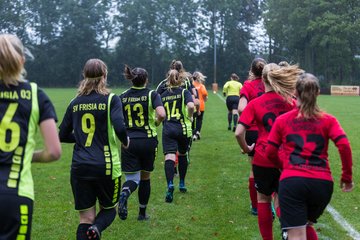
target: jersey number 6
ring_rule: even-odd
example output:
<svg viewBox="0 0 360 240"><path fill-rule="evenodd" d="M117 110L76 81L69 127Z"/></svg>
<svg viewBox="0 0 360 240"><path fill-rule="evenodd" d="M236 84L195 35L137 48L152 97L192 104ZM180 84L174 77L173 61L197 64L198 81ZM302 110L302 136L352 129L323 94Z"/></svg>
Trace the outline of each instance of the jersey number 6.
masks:
<svg viewBox="0 0 360 240"><path fill-rule="evenodd" d="M10 103L0 123L0 150L4 151L5 152L10 152L16 149L20 141L20 127L18 123L10 121L13 119L18 106L18 103ZM9 142L6 141L9 140Z"/></svg>

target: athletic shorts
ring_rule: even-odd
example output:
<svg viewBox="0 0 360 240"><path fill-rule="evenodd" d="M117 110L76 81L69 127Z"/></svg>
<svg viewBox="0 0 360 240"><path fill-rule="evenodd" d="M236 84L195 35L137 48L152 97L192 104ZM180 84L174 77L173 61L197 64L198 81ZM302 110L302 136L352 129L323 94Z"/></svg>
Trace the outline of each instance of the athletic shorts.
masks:
<svg viewBox="0 0 360 240"><path fill-rule="evenodd" d="M253 170L255 185L256 190L260 193L265 194L263 195L269 196L273 193L278 191L280 173L279 169L275 168L261 167L262 166L253 165Z"/></svg>
<svg viewBox="0 0 360 240"><path fill-rule="evenodd" d="M71 174L71 185L75 202L75 209L79 211L88 209L95 206L98 199L99 205L106 209L114 208L117 204L119 199L119 191L121 183L120 177L115 179L106 178L98 179L86 179L77 177Z"/></svg>
<svg viewBox="0 0 360 240"><path fill-rule="evenodd" d="M258 138L258 131L250 130L248 131L246 131L245 138L247 145L251 146L254 142L255 144ZM255 152L255 148L250 152L249 151L248 156L254 156Z"/></svg>
<svg viewBox="0 0 360 240"><path fill-rule="evenodd" d="M176 128L172 127L172 128L164 126L162 134L162 139L163 151L164 155L171 153L176 153L177 151L181 154L185 154L190 148L191 142L191 137L187 137L187 136L183 134L183 132L181 128ZM173 126L175 125L170 125Z"/></svg>
<svg viewBox="0 0 360 240"><path fill-rule="evenodd" d="M279 200L281 212L281 225L282 229L287 229L301 227L305 226L308 221L315 223L323 212L330 201L333 191L333 182L319 179L295 177L289 177L280 181L279 188Z"/></svg>
<svg viewBox="0 0 360 240"><path fill-rule="evenodd" d="M141 170L151 172L154 170L154 163L157 153L157 148L158 142L157 138L130 138L130 144L128 149L121 148L121 164L122 172L127 173L131 173L136 172Z"/></svg>
<svg viewBox="0 0 360 240"><path fill-rule="evenodd" d="M226 99L226 104L228 111L237 110L238 108L239 101L240 97L238 96L228 96Z"/></svg>
<svg viewBox="0 0 360 240"><path fill-rule="evenodd" d="M29 198L12 195L1 194L0 197L0 239L22 239L26 240L30 239L31 233L32 220L33 208L33 200L29 199Z"/></svg>

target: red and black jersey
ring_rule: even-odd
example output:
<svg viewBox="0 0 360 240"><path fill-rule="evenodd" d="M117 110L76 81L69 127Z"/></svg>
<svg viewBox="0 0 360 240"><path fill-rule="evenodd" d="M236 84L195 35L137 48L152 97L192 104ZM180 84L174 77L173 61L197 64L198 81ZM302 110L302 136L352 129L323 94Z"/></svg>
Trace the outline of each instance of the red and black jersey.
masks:
<svg viewBox="0 0 360 240"><path fill-rule="evenodd" d="M323 113L322 117L315 119L307 120L298 116L300 111L297 108L281 116L277 119L268 138L269 144L267 151L268 156L273 156L277 154L277 148L281 145L284 153L280 156L281 163L283 170L281 179L292 177L303 177L320 179L332 181L328 158L328 149L329 139L331 139L339 150L343 166L343 172L342 179L347 182L351 182L352 174L351 170L352 162L352 158L350 145L345 133L336 118L329 114Z"/></svg>
<svg viewBox="0 0 360 240"><path fill-rule="evenodd" d="M248 103L252 101L254 99L264 94L265 90L264 84L261 78L259 78L257 79L251 80L247 80L245 81L243 86L240 91L240 98L243 97L244 97L247 99ZM256 124L254 123L250 125L251 127L247 130L258 130Z"/></svg>
<svg viewBox="0 0 360 240"><path fill-rule="evenodd" d="M274 163L268 159L265 153L267 142L268 135L276 118L280 115L289 111L293 109L295 105L294 103L288 103L282 96L272 91L266 93L259 97L251 101L246 107L242 113L240 118L239 123L243 125L248 129L250 129L252 123L254 123L258 126L259 132L258 138L257 142L255 146L255 152L253 164L258 166L267 167L275 167Z"/></svg>

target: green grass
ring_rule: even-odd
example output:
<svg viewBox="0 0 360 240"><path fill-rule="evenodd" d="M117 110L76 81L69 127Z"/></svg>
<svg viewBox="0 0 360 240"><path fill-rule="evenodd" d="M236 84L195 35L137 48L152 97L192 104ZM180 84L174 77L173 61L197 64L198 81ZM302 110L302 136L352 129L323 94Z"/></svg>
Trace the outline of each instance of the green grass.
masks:
<svg viewBox="0 0 360 240"><path fill-rule="evenodd" d="M247 180L250 167L246 156L240 154L240 149L235 140L233 132L227 131L227 111L224 102L216 95L210 93L209 100L206 106L201 140L193 144L191 155L191 162L187 177L188 193L182 194L176 189L174 193L174 202L170 204L164 202L166 187L163 165L162 147L159 143L159 151L151 181L152 191L147 213L151 216L150 221L140 222L136 221L138 209L137 193L133 194L129 201L129 215L127 221L121 221L117 216L113 223L103 234L103 239L246 239L260 239L256 217L250 215L250 204L247 188ZM33 164L33 173L35 184L35 198L32 235L34 240L51 239L75 239L75 234L78 223L78 214L74 209L74 204L70 184L70 169L72 153L72 144L63 144L63 154L60 161L50 164ZM360 107L359 97L346 97L320 96L320 106L336 116L345 129L352 144L354 164L354 180L359 179L360 172L357 168L357 161L360 157L360 141L359 137ZM330 160L335 180L335 190L331 203L354 228L360 231L359 213L358 204L360 200L359 188L350 193L342 193L338 187L341 165L339 157L335 148L331 145L330 152ZM315 226L318 230L320 239L351 239L326 211ZM69 101L75 96L75 89L45 89L55 105L60 123ZM274 233L275 239L280 239L279 222L275 219L274 226ZM113 92L120 93L120 89ZM179 180L175 179L176 186Z"/></svg>

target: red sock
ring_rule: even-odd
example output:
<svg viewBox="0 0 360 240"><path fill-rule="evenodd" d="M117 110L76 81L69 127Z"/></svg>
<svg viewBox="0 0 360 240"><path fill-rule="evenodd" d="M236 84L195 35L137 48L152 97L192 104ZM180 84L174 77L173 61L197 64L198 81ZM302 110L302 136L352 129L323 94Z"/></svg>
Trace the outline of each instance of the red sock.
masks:
<svg viewBox="0 0 360 240"><path fill-rule="evenodd" d="M257 208L257 191L256 191L254 178L250 178L248 179L249 183L248 187L250 196L251 204L252 208Z"/></svg>
<svg viewBox="0 0 360 240"><path fill-rule="evenodd" d="M278 206L275 211L276 211L276 214L279 219L281 215L281 211L279 206Z"/></svg>
<svg viewBox="0 0 360 240"><path fill-rule="evenodd" d="M307 240L318 240L318 238L317 234L315 230L311 225L307 225L306 228L306 234Z"/></svg>
<svg viewBox="0 0 360 240"><path fill-rule="evenodd" d="M272 218L271 203L259 203L258 201L257 205L258 209L258 223L261 235L263 239L264 240L273 240L272 224L273 224Z"/></svg>

